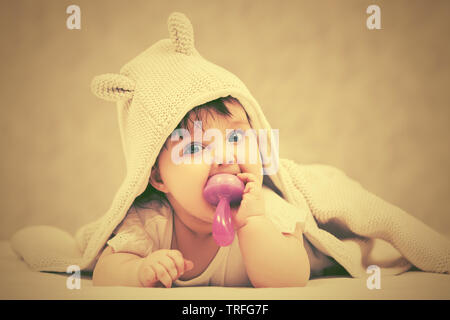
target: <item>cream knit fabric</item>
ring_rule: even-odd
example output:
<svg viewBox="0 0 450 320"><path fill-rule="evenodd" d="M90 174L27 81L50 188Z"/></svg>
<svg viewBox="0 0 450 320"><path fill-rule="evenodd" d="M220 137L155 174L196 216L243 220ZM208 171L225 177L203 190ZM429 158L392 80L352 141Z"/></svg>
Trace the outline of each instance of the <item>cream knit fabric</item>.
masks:
<svg viewBox="0 0 450 320"><path fill-rule="evenodd" d="M192 25L182 13L172 13L168 20L170 39L162 39L122 67L119 74L106 74L93 78L92 87L93 93L104 99L117 102L119 125L127 169L126 177L117 192L108 211L97 220L80 228L74 238L64 231L48 226L32 226L18 231L11 240L13 248L34 270L65 272L69 265L78 265L84 270L92 270L101 251L113 231L124 218L135 198L144 191L147 185L151 169L165 141L186 113L196 106L221 97L231 95L240 101L250 117L254 129L265 129L270 133L271 128L258 104L246 87L236 76L203 58L195 49ZM299 207L309 207L304 235L319 250L335 259L354 277L366 276L366 267L373 263L381 267L384 273L400 273L409 269L412 264L425 271L448 273L450 269L450 245L449 240L402 210L385 202L365 190L338 170L328 166L312 165L300 165L290 160L280 159L278 172L270 176L275 185L280 189L288 202Z"/></svg>

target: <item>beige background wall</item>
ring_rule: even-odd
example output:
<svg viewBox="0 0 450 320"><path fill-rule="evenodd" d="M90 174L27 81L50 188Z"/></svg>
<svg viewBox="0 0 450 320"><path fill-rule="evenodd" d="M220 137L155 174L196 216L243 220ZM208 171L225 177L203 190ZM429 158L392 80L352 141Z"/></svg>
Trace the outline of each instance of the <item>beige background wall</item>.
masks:
<svg viewBox="0 0 450 320"><path fill-rule="evenodd" d="M89 85L93 75L118 71L122 65L159 39L168 37L166 21L171 11L183 11L193 22L197 48L203 56L235 73L245 82L261 105L273 128L280 128L281 156L305 163L323 163L336 166L374 193L406 210L439 231L450 234L449 168L450 70L450 1L444 1L223 1L85 1L21 1L3 1L0 13L1 71L0 144L1 148L0 187L1 193L0 238L9 238L16 229L29 224L52 224L73 232L80 226L103 214L108 208L124 176L125 170L114 104L99 100L90 93ZM366 27L366 6L375 3L381 6L382 30L369 31ZM66 30L66 6L77 3L81 8L82 30Z"/></svg>

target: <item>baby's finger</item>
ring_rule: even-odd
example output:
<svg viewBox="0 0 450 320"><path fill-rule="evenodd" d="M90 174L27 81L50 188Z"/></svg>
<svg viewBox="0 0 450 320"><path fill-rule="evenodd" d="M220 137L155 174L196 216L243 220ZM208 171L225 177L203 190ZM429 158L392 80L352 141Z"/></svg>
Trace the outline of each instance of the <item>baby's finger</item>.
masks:
<svg viewBox="0 0 450 320"><path fill-rule="evenodd" d="M162 258L159 262L166 270L170 276L172 280L175 280L178 276L178 272L174 261L169 256L165 256L167 257Z"/></svg>
<svg viewBox="0 0 450 320"><path fill-rule="evenodd" d="M240 178L243 182L252 181L256 181L256 178L254 174L250 173L239 173L237 174L238 178Z"/></svg>
<svg viewBox="0 0 450 320"><path fill-rule="evenodd" d="M170 250L167 254L174 262L175 266L176 266L178 274L178 277L182 275L184 273L185 269L184 260L182 255L180 251L178 250Z"/></svg>
<svg viewBox="0 0 450 320"><path fill-rule="evenodd" d="M156 273L158 279L166 288L170 288L172 284L172 279L171 277L164 266L159 263L153 265L153 269Z"/></svg>
<svg viewBox="0 0 450 320"><path fill-rule="evenodd" d="M246 185L250 183L254 183L256 186L261 187L262 187L262 179L259 179L255 174L251 173L240 173L237 175L245 184L246 182Z"/></svg>
<svg viewBox="0 0 450 320"><path fill-rule="evenodd" d="M145 287L150 287L158 280L155 271L149 266L145 266L140 273L139 278L140 283Z"/></svg>
<svg viewBox="0 0 450 320"><path fill-rule="evenodd" d="M257 187L256 182L248 182L245 186L244 191L242 192L246 193L256 189Z"/></svg>
<svg viewBox="0 0 450 320"><path fill-rule="evenodd" d="M184 260L184 267L185 271L188 271L192 269L194 265L194 264L191 260L185 259Z"/></svg>

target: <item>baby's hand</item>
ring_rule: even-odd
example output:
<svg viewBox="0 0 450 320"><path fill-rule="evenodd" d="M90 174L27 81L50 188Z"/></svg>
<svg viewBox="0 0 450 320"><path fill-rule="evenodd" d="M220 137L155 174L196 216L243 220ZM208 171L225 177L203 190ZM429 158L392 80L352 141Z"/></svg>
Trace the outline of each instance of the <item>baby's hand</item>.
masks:
<svg viewBox="0 0 450 320"><path fill-rule="evenodd" d="M186 271L193 269L193 262L184 258L179 250L172 250L162 249L153 252L146 257L139 268L138 275L140 283L144 287L150 287L161 286L163 285L168 288L172 286L172 281L174 281Z"/></svg>
<svg viewBox="0 0 450 320"><path fill-rule="evenodd" d="M262 197L262 181L259 181L254 174L250 173L240 173L236 175L245 183L245 187L242 200L236 214L232 214L233 219L235 227L235 229L239 229L244 226L247 222L247 218L254 216L265 216L265 205L264 200Z"/></svg>

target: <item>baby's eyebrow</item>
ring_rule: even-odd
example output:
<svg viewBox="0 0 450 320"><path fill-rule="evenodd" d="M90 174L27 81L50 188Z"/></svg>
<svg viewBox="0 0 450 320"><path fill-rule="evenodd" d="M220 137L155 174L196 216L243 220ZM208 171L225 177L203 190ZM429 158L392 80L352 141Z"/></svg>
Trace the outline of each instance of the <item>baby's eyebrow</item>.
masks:
<svg viewBox="0 0 450 320"><path fill-rule="evenodd" d="M228 129L237 128L240 126L245 126L249 127L250 125L248 121L246 120L240 119L235 120L229 121L229 125L230 123L232 128L228 128ZM202 131L204 132L209 129L213 129L215 128L214 126L208 127L209 126L203 127L202 125ZM191 133L193 132L189 131L190 134L193 134Z"/></svg>
<svg viewBox="0 0 450 320"><path fill-rule="evenodd" d="M248 121L246 120L235 120L230 123L232 123L236 125L241 124L245 125L249 125Z"/></svg>

